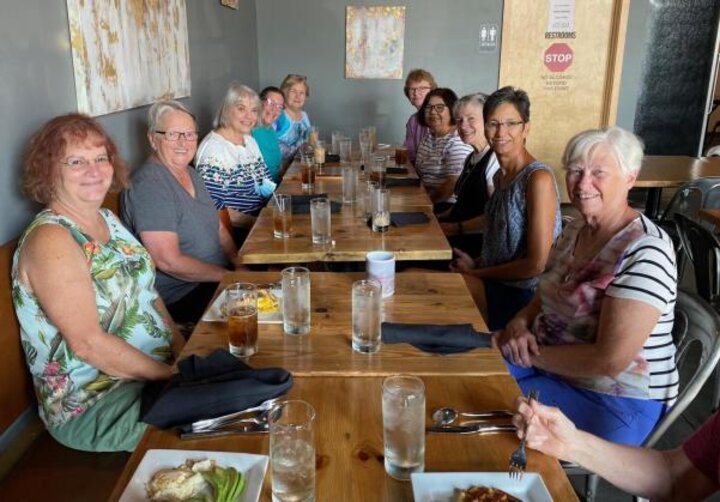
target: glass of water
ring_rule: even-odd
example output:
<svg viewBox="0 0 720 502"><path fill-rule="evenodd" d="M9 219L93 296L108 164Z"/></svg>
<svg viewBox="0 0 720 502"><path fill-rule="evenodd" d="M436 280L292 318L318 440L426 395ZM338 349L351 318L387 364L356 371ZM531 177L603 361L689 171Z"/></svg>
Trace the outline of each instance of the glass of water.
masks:
<svg viewBox="0 0 720 502"><path fill-rule="evenodd" d="M311 200L311 205L310 209L311 215L311 221L312 243L318 245L329 244L331 241L331 205L328 197L319 197Z"/></svg>
<svg viewBox="0 0 720 502"><path fill-rule="evenodd" d="M354 204L356 200L357 196L358 170L350 163L343 163L342 168L342 183L343 203L350 204Z"/></svg>
<svg viewBox="0 0 720 502"><path fill-rule="evenodd" d="M352 290L352 347L355 351L363 353L375 353L380 349L381 341L381 310L382 288L379 282L372 280L358 280L353 283Z"/></svg>
<svg viewBox="0 0 720 502"><path fill-rule="evenodd" d="M360 130L359 137L359 142L361 154L362 163L365 169L369 169L370 155L372 151L372 137L371 132L369 128L365 128Z"/></svg>
<svg viewBox="0 0 720 502"><path fill-rule="evenodd" d="M345 137L343 137L338 140L340 161L343 162L350 162L352 153L352 139Z"/></svg>
<svg viewBox="0 0 720 502"><path fill-rule="evenodd" d="M283 301L282 300L283 312L283 325L285 334L294 335L304 335L310 333L311 323L311 306L310 273L308 269L304 267L290 267L283 270L281 274L281 278Z"/></svg>
<svg viewBox="0 0 720 502"><path fill-rule="evenodd" d="M425 452L425 401L424 384L422 380L413 376L397 375L388 377L383 381L382 399L385 467L386 472L394 478L402 480L409 480L413 472L424 472Z"/></svg>
<svg viewBox="0 0 720 502"><path fill-rule="evenodd" d="M314 501L315 489L315 468L316 464L313 431L315 411L309 403L299 400L289 400L277 404L269 414L269 442L272 485L272 497L274 502L309 502Z"/></svg>
<svg viewBox="0 0 720 502"><path fill-rule="evenodd" d="M374 196L374 192L378 189L379 186L377 182L369 180L370 181L365 181L362 187L362 204L364 212L364 218L366 219L372 217L372 212Z"/></svg>
<svg viewBox="0 0 720 502"><path fill-rule="evenodd" d="M331 153L334 154L339 155L340 151L340 140L342 139L343 135L341 131L332 131L331 136Z"/></svg>

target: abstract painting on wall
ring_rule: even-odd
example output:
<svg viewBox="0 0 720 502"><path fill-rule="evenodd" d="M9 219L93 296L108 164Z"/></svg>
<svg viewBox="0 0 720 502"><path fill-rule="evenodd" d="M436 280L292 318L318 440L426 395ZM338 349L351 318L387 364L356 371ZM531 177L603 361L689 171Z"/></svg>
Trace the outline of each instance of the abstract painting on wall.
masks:
<svg viewBox="0 0 720 502"><path fill-rule="evenodd" d="M345 77L349 79L403 79L403 67L405 20L405 6L347 6L346 11L346 60Z"/></svg>
<svg viewBox="0 0 720 502"><path fill-rule="evenodd" d="M239 0L221 0L221 4L225 6L230 7L236 10L240 9L239 8Z"/></svg>
<svg viewBox="0 0 720 502"><path fill-rule="evenodd" d="M68 16L78 111L96 116L144 105L158 100L190 96L191 88L186 7L185 0L108 2L101 0L67 0Z"/></svg>

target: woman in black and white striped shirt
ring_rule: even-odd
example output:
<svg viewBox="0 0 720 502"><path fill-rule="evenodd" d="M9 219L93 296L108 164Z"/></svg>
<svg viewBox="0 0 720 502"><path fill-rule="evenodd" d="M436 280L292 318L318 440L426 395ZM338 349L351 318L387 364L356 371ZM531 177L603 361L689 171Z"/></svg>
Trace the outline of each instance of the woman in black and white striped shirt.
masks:
<svg viewBox="0 0 720 502"><path fill-rule="evenodd" d="M456 182L462 171L465 159L472 151L472 147L462 141L457 132L452 112L454 106L457 100L456 94L448 88L437 88L428 93L418 113L419 124L429 129L423 138L418 148L415 168L434 205L434 209L436 213L445 211L453 205L456 199L454 191Z"/></svg>
<svg viewBox="0 0 720 502"><path fill-rule="evenodd" d="M614 127L606 130L588 130L571 139L563 157L568 193L582 216L568 225L556 243L536 294L530 304L516 315L495 339L508 361L511 372L525 393L534 387L540 390L543 402L558 407L582 429L612 441L627 444L640 444L678 396L678 380L672 331L677 286L675 256L672 243L665 232L628 205L627 195L638 174L643 157L642 144L632 133Z"/></svg>

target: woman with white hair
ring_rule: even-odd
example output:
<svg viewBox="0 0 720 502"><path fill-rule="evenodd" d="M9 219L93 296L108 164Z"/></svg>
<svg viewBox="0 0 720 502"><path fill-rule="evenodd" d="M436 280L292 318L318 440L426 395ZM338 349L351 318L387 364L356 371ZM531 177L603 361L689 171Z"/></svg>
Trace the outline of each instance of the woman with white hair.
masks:
<svg viewBox="0 0 720 502"><path fill-rule="evenodd" d="M604 130L587 130L570 139L563 157L567 188L571 201L582 217L568 224L555 245L533 300L510 321L504 330L494 335L496 343L508 361L509 368L524 393L538 388L543 403L560 408L579 428L614 442L639 445L678 396L678 377L675 365L675 348L671 334L676 293L676 266L672 242L664 231L628 205L627 196L640 170L643 154L642 142L630 132L614 127Z"/></svg>
<svg viewBox="0 0 720 502"><path fill-rule="evenodd" d="M229 87L214 120L214 129L204 138L199 147L196 158L196 168L202 177L213 199L218 210L227 208L236 244L240 246L252 227L258 214L272 195L276 187L256 141L251 134L257 122L260 109L260 101L257 92L246 86L233 81Z"/></svg>

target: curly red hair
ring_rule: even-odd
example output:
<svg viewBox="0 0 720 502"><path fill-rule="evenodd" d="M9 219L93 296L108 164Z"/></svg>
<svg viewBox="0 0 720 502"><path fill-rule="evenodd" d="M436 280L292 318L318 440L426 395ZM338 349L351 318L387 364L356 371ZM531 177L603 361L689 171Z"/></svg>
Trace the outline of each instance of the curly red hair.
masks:
<svg viewBox="0 0 720 502"><path fill-rule="evenodd" d="M53 118L32 136L26 148L23 165L23 190L28 197L43 204L49 204L53 197L55 185L58 179L62 160L66 153L68 145L89 142L97 146L105 146L113 169L113 178L110 191L117 193L128 186L128 168L119 154L116 144L97 121L84 114L72 113Z"/></svg>

